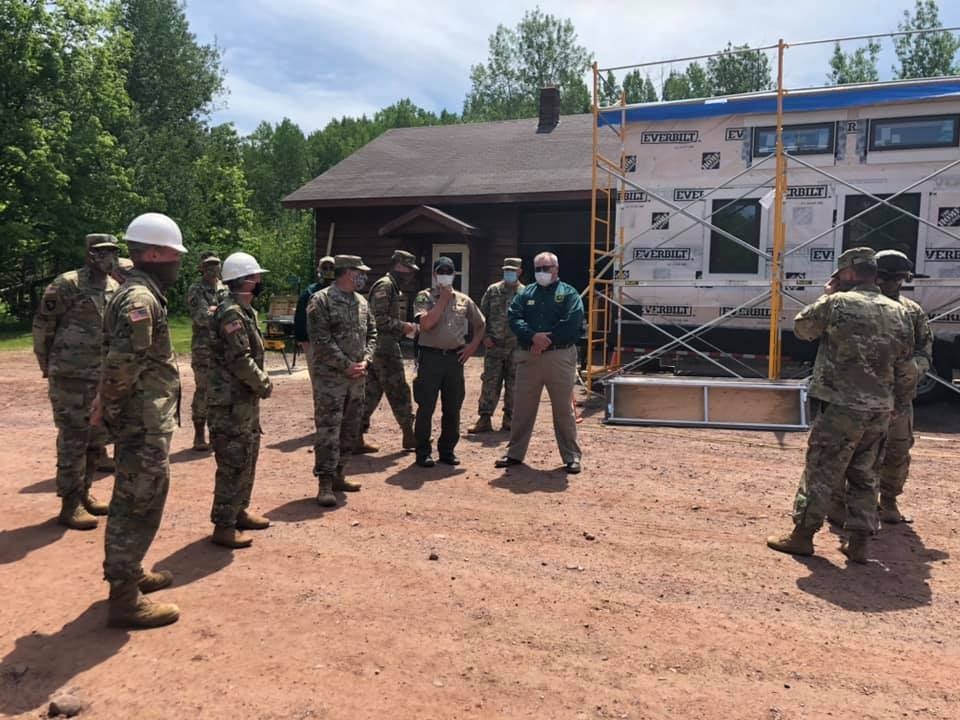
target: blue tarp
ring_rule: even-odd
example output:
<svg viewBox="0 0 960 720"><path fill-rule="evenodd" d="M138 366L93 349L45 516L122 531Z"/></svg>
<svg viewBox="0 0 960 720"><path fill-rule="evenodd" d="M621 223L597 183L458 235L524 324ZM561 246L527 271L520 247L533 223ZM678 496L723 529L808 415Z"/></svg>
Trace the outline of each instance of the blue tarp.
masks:
<svg viewBox="0 0 960 720"><path fill-rule="evenodd" d="M923 83L899 84L886 84L796 92L784 96L784 113L793 113L934 99L948 97L960 98L960 77ZM640 105L626 108L627 122L653 122L669 120L748 114L775 114L777 105L776 93L735 98L712 98L690 102L683 101ZM617 126L621 123L622 111L617 108L600 112L599 124Z"/></svg>

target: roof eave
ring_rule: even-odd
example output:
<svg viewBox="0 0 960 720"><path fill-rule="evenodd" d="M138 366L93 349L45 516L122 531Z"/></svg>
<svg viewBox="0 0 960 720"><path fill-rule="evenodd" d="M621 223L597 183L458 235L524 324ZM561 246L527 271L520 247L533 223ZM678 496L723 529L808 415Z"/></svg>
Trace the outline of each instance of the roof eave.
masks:
<svg viewBox="0 0 960 720"><path fill-rule="evenodd" d="M306 209L346 207L398 206L439 204L446 205L469 204L503 204L529 202L590 200L592 190L586 188L579 190L462 195L410 196L347 198L288 199L281 200L281 206L286 209Z"/></svg>

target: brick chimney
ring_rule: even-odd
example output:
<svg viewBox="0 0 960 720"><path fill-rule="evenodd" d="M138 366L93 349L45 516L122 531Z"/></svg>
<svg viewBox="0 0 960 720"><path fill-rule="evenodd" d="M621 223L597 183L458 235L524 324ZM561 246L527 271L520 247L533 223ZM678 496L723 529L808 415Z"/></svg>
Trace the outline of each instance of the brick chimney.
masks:
<svg viewBox="0 0 960 720"><path fill-rule="evenodd" d="M549 133L558 125L560 117L560 96L559 89L555 86L547 86L540 89L539 108L539 120L537 133Z"/></svg>

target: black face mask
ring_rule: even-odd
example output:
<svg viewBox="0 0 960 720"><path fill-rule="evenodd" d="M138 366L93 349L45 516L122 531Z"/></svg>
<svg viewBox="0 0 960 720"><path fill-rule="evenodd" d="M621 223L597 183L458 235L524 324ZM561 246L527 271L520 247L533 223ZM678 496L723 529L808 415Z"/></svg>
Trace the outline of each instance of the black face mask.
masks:
<svg viewBox="0 0 960 720"><path fill-rule="evenodd" d="M398 286L402 289L410 289L414 287L417 277L415 272L402 273L392 270L391 275Z"/></svg>
<svg viewBox="0 0 960 720"><path fill-rule="evenodd" d="M251 295L254 297L258 297L263 291L264 287L262 282L257 282L251 290Z"/></svg>
<svg viewBox="0 0 960 720"><path fill-rule="evenodd" d="M176 282L181 265L179 258L177 261L169 262L141 262L137 267L156 281L159 286L163 289L167 289L173 286Z"/></svg>

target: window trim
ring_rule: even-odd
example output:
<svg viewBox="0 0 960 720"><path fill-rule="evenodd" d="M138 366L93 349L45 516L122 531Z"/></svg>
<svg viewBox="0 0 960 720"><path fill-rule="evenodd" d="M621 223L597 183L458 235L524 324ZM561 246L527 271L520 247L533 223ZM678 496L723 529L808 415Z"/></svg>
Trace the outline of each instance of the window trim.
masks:
<svg viewBox="0 0 960 720"><path fill-rule="evenodd" d="M870 118L868 125L868 152L885 152L906 150L952 148L960 146L960 114L919 115L884 118ZM937 120L939 119L951 119L953 123L953 139L951 143L915 143L915 144L878 147L875 143L874 126L879 123L907 122L921 120Z"/></svg>
<svg viewBox="0 0 960 720"><path fill-rule="evenodd" d="M829 149L823 150L801 150L791 151L792 155L835 155L837 144L837 121L825 121L821 122L784 125L783 130L810 128L820 128L829 127L830 131ZM771 131L776 131L776 126L758 126L753 129L752 156L756 158L767 157L775 154L775 150L768 153L759 153L759 137L762 132Z"/></svg>

